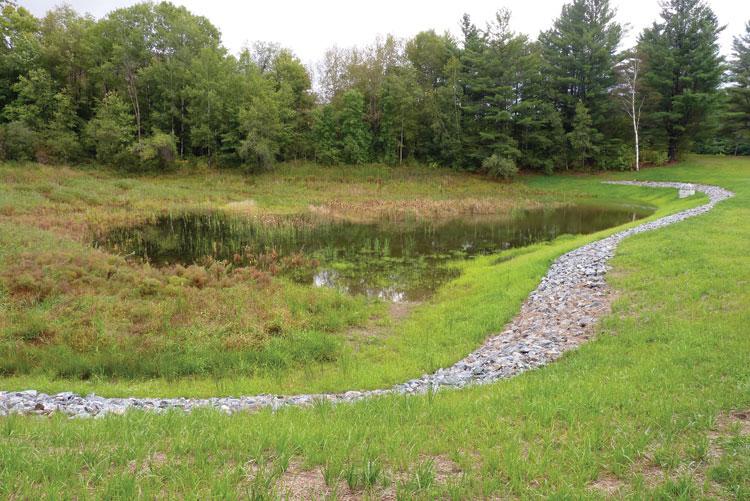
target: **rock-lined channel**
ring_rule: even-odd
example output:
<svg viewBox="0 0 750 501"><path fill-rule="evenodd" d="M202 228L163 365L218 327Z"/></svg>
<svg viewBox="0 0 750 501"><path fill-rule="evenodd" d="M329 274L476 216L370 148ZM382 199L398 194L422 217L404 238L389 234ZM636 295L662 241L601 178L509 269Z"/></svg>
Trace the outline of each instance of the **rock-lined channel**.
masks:
<svg viewBox="0 0 750 501"><path fill-rule="evenodd" d="M213 407L228 413L294 405L309 405L320 399L334 403L352 402L366 398L389 394L420 394L445 388L458 388L473 384L483 384L510 377L553 361L569 350L586 341L593 332L592 326L610 307L610 292L604 277L619 242L632 235L663 227L709 211L718 202L733 196L732 192L715 186L667 182L623 182L609 183L676 189L686 193L702 192L710 198L707 204L639 225L586 245L560 256L552 265L538 286L523 303L520 313L499 333L488 338L482 346L454 365L386 389L326 394L307 394L291 396L264 395L199 399L185 398L105 398L94 395L82 396L68 392L50 395L31 390L16 392L0 392L0 416L11 414L32 414L43 415L59 412L76 417L103 416L110 413L121 414L131 408L160 412L172 409L190 410L199 407Z"/></svg>

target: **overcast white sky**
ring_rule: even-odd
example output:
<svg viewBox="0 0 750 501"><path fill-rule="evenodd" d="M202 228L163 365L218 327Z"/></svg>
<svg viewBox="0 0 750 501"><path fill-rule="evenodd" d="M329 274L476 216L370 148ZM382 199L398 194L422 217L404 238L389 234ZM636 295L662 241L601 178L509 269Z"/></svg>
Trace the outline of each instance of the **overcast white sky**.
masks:
<svg viewBox="0 0 750 501"><path fill-rule="evenodd" d="M247 44L257 40L278 42L294 51L304 63L311 66L321 59L325 49L334 45L344 47L369 44L378 35L393 34L399 37L409 37L420 31L432 28L439 32L448 31L459 33L459 20L464 12L468 12L479 27L491 19L499 8L506 7L512 11L511 25L514 31L526 33L534 37L542 30L547 29L560 12L564 0L378 0L366 2L351 0L250 0L240 1L218 0L171 0L176 4L184 5L192 12L206 17L221 30L224 45L234 53ZM723 53L729 54L733 35L739 34L750 17L750 0L709 0L709 4L727 28L722 36ZM619 22L631 24L632 28L628 43L645 27L658 18L660 9L658 0L611 0L617 9ZM87 12L98 18L115 8L135 4L138 0L71 0L66 2L80 12ZM57 0L17 0L22 5L39 17L49 9L64 2Z"/></svg>

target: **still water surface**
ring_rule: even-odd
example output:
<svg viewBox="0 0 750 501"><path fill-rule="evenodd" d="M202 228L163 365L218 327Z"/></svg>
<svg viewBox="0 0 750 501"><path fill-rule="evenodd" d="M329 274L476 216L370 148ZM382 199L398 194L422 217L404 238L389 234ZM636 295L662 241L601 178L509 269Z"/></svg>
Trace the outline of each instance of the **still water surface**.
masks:
<svg viewBox="0 0 750 501"><path fill-rule="evenodd" d="M94 239L94 245L118 253L146 260L155 265L196 263L208 256L218 260L231 260L236 254L277 252L281 257L301 253L318 261L319 265L312 273L295 275L296 280L317 286L334 287L352 294L362 294L394 301L424 300L438 287L459 274L453 263L460 260L553 239L562 234L587 234L645 217L650 211L634 207L580 205L549 209L515 211L512 215L466 217L436 221L424 220L405 222L360 223L326 220L307 215L297 216L266 225L256 220L228 215L222 212L189 212L162 216L142 225L117 228Z"/></svg>

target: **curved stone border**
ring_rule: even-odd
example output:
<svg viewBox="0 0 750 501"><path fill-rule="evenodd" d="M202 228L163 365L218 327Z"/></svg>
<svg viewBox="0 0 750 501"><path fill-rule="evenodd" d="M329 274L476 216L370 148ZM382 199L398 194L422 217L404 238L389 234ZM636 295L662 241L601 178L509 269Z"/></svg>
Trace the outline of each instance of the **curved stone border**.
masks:
<svg viewBox="0 0 750 501"><path fill-rule="evenodd" d="M452 366L384 390L353 391L331 394L310 394L291 396L265 395L200 399L180 398L105 398L94 395L84 397L69 392L48 395L32 390L17 392L0 392L0 416L11 414L47 414L59 412L78 417L102 416L109 413L120 414L131 408L161 412L170 409L190 410L199 407L214 407L226 412L249 411L267 407L276 408L289 405L309 405L319 400L335 403L355 401L370 397L388 394L419 394L447 387L459 388L471 384L482 384L513 376L530 369L542 366L560 357L562 353L578 346L590 337L592 324L610 309L610 291L604 278L609 261L620 241L629 236L663 227L709 211L718 202L733 196L732 192L714 186L664 182L611 182L608 184L621 184L678 189L689 194L699 191L704 193L711 199L707 204L639 225L586 245L560 256L552 265L540 283L523 304L519 313L502 332L487 339L482 346Z"/></svg>

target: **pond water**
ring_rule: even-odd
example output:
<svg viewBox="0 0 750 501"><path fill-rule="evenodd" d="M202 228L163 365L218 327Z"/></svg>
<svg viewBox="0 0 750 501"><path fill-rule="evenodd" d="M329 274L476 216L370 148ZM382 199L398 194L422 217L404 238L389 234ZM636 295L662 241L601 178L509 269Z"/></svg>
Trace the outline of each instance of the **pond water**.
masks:
<svg viewBox="0 0 750 501"><path fill-rule="evenodd" d="M151 222L136 226L117 228L94 239L94 245L113 252L146 260L155 265L174 264L193 264L209 257L219 260L236 260L238 255L257 255L274 253L282 257L301 253L319 264L308 273L288 273L294 280L316 286L334 287L352 294L362 294L394 301L416 301L425 299L438 287L459 274L453 263L459 260L552 239L563 234L587 234L644 217L650 211L631 207L579 205L548 209L514 211L512 215L465 217L446 220L422 220L405 222L359 223L323 219L309 215L292 216L264 224L256 219L237 217L221 212L191 212L160 216Z"/></svg>

